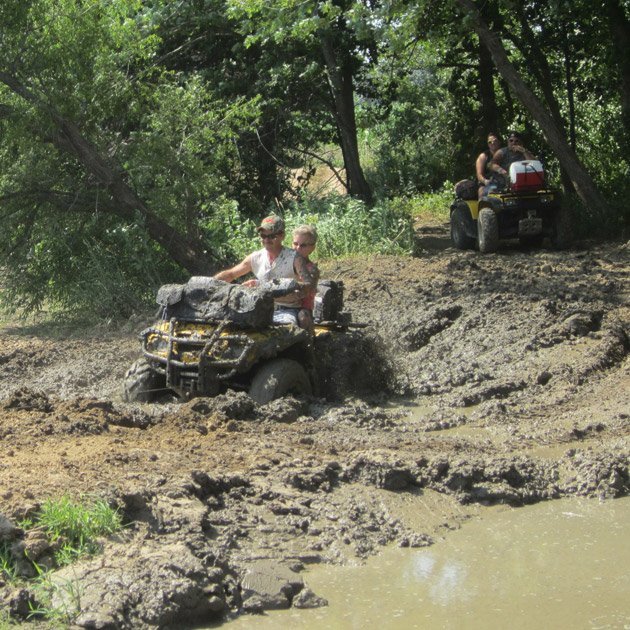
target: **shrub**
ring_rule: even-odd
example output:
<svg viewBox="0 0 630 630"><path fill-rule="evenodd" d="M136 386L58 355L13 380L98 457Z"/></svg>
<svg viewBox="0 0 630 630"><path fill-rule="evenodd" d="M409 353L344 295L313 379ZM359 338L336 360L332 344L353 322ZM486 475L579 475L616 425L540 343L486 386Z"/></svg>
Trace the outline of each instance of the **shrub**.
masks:
<svg viewBox="0 0 630 630"><path fill-rule="evenodd" d="M413 229L409 203L402 199L385 200L371 207L360 201L349 197L333 194L323 198L310 197L306 193L301 200L287 204L283 209L268 211L282 215L286 225L286 233L285 244L290 247L292 230L300 224L311 224L317 227L319 238L314 258L330 258L348 256L359 254L408 254L412 251ZM231 229L231 248L237 258L241 259L261 246L256 231L257 222L246 220Z"/></svg>

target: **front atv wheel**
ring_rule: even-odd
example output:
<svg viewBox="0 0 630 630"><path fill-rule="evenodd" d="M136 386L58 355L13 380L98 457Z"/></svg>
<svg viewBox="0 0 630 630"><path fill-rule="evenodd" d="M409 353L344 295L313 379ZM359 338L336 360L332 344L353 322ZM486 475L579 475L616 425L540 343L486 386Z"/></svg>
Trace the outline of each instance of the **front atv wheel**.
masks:
<svg viewBox="0 0 630 630"><path fill-rule="evenodd" d="M299 362L289 359L274 359L264 364L258 371L252 381L249 391L249 396L261 405L287 394L306 395L311 395L312 387L306 372Z"/></svg>
<svg viewBox="0 0 630 630"><path fill-rule="evenodd" d="M477 226L477 242L480 253L490 253L497 250L499 242L499 236L498 221L495 212L490 208L484 208L479 211Z"/></svg>
<svg viewBox="0 0 630 630"><path fill-rule="evenodd" d="M466 211L470 217L470 211L460 206L454 208L451 214L450 221L450 227L451 239L456 248L460 249L460 250L473 249L475 244L475 240L467 234L465 229L466 219Z"/></svg>
<svg viewBox="0 0 630 630"><path fill-rule="evenodd" d="M123 385L123 400L130 402L151 402L156 400L166 389L166 380L164 375L160 374L154 370L146 359L142 358L133 363L125 375Z"/></svg>

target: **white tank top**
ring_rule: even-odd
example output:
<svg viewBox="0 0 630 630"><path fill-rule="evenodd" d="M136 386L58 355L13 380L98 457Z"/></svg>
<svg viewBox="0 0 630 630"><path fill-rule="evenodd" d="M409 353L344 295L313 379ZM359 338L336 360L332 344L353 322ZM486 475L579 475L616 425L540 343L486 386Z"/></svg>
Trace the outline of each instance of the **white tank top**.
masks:
<svg viewBox="0 0 630 630"><path fill-rule="evenodd" d="M250 263L251 261L252 271L260 283L266 282L275 279L289 278L294 280L295 276L294 267L293 268L296 251L283 246L279 254L272 263L269 259L268 252L264 249L259 250L251 254ZM289 295L275 299L275 303L284 306L299 307L301 303L301 299L299 296Z"/></svg>

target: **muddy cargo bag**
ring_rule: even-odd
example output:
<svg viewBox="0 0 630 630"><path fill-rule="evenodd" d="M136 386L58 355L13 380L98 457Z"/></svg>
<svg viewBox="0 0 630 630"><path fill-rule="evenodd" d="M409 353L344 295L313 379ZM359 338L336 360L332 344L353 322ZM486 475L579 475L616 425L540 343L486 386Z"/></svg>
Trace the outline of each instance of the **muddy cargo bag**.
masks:
<svg viewBox="0 0 630 630"><path fill-rule="evenodd" d="M314 305L313 316L316 322L336 321L343 308L343 281L321 280L318 284Z"/></svg>
<svg viewBox="0 0 630 630"><path fill-rule="evenodd" d="M227 320L238 326L249 328L260 328L271 325L274 307L273 296L269 291L241 287L240 285L227 283L210 277L194 276L185 284L171 284L162 286L158 291L157 302L162 307L162 317L166 319L175 318L188 320L217 321Z"/></svg>
<svg viewBox="0 0 630 630"><path fill-rule="evenodd" d="M465 200L474 200L478 198L478 185L474 181L470 180L461 180L455 184L454 190L456 197Z"/></svg>

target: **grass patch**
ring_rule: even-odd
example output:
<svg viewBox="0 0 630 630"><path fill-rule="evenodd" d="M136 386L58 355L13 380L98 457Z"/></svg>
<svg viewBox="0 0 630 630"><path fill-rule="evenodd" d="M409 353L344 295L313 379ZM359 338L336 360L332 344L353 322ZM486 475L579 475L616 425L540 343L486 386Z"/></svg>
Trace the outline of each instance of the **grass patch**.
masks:
<svg viewBox="0 0 630 630"><path fill-rule="evenodd" d="M121 529L122 521L118 512L110 507L105 501L96 500L89 504L76 503L66 495L60 499L48 500L43 504L40 512L35 520L35 526L39 527L44 530L52 543L59 543L59 548L55 555L55 560L58 566L66 565L83 556L97 553L100 549L98 538L112 535Z"/></svg>
<svg viewBox="0 0 630 630"><path fill-rule="evenodd" d="M4 541L0 543L0 579L5 581L12 582L18 578L14 561L11 554L9 542Z"/></svg>
<svg viewBox="0 0 630 630"><path fill-rule="evenodd" d="M422 219L431 222L448 222L450 217L450 207L454 199L454 186L451 182L446 182L440 190L423 194L408 200L410 212L415 219Z"/></svg>
<svg viewBox="0 0 630 630"><path fill-rule="evenodd" d="M413 249L413 239L412 218L408 201L403 199L383 200L372 206L368 206L359 200L335 194L320 198L310 197L306 193L300 202L291 202L277 212L285 218L286 230L285 245L290 246L292 229L302 224L311 224L316 226L319 234L318 246L312 258L324 259L365 254L382 254L409 255ZM249 220L242 227L231 243L233 250L241 259L262 246L256 232L256 222Z"/></svg>
<svg viewBox="0 0 630 630"><path fill-rule="evenodd" d="M67 496L56 499L49 499L45 501L38 512L31 517L18 523L19 527L26 531L37 529L45 533L53 550L54 566L58 568L72 563L80 558L99 553L101 549L100 539L114 534L123 528L121 515L101 499L87 499L83 496L80 501L76 501ZM0 546L0 580L26 588L36 595L28 618L44 619L55 624L65 624L70 618L77 606L70 610L54 608L51 603L53 592L62 588L68 595L67 600L74 603L79 600L79 583L70 582L62 585L54 584L48 571L37 563L37 559L27 558L32 564L37 577L26 579L18 569L18 562L24 559L16 558L10 542L2 542ZM12 621L7 617L6 621L0 617L0 630L6 625L10 628Z"/></svg>

